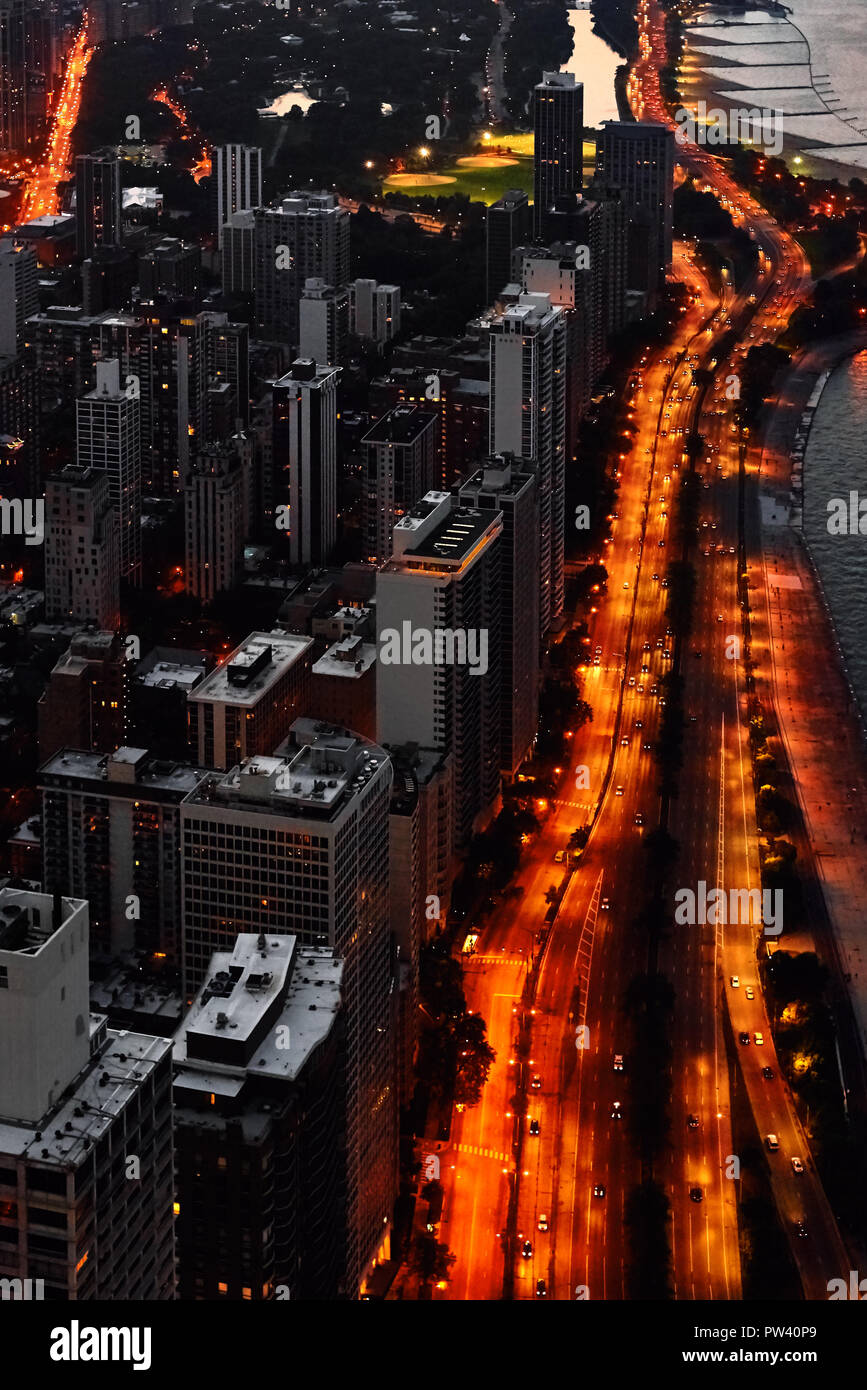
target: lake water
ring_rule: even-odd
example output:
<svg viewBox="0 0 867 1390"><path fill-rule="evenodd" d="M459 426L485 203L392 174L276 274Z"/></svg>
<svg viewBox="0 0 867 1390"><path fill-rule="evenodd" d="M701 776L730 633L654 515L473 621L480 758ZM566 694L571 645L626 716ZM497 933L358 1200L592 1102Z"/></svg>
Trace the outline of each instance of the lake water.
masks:
<svg viewBox="0 0 867 1390"><path fill-rule="evenodd" d="M863 714L867 716L867 594L864 587L867 570L867 535L831 535L828 531L828 501L834 498L848 499L850 491L867 500L867 354L863 352L836 367L824 388L811 428L804 463L804 530L821 579L854 690Z"/></svg>
<svg viewBox="0 0 867 1390"><path fill-rule="evenodd" d="M584 86L584 125L595 128L604 120L618 118L614 84L616 69L622 60L592 29L592 16L588 10L570 10L567 15L573 32L573 53L560 71L572 73Z"/></svg>

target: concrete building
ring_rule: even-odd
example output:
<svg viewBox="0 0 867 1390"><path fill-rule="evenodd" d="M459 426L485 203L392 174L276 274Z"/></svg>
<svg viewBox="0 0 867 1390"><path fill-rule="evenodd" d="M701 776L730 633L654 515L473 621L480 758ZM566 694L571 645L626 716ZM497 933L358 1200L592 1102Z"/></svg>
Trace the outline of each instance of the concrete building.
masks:
<svg viewBox="0 0 867 1390"><path fill-rule="evenodd" d="M127 741L130 667L122 641L115 631L99 631L94 629L73 636L68 649L57 661L37 706L39 757L45 760L60 748L93 749L109 753Z"/></svg>
<svg viewBox="0 0 867 1390"><path fill-rule="evenodd" d="M121 747L111 754L64 747L41 766L43 883L48 891L85 897L89 905L92 947L113 957L131 951L163 954L170 966L180 966L182 923L181 919L180 802L206 777L206 770L188 763L156 759L143 748Z"/></svg>
<svg viewBox="0 0 867 1390"><path fill-rule="evenodd" d="M486 460L484 466L453 489L461 505L483 513L498 512L502 519L500 587L500 767L505 777L512 779L531 751L537 732L539 713L539 672L538 501L536 476L513 456L496 456Z"/></svg>
<svg viewBox="0 0 867 1390"><path fill-rule="evenodd" d="M349 728L372 740L376 732L376 645L371 642L365 642L361 636L347 635L329 647L312 665L310 706L325 722Z"/></svg>
<svg viewBox="0 0 867 1390"><path fill-rule="evenodd" d="M562 72L545 72L541 83L535 86L533 98L534 138L534 231L537 238L547 236L545 215L560 194L580 194L583 181L583 85L576 82L574 74Z"/></svg>
<svg viewBox="0 0 867 1390"><path fill-rule="evenodd" d="M275 207L258 208L255 213L255 258L254 277L255 315L259 334L266 338L288 342L292 351L297 350L300 339L300 301L307 278L316 277L333 286L341 286L349 281L349 255L350 215L331 193L292 192Z"/></svg>
<svg viewBox="0 0 867 1390"><path fill-rule="evenodd" d="M253 445L243 436L225 442L206 445L194 459L185 489L185 584L187 592L210 604L218 594L229 591L242 579L244 572L244 543L249 531L249 516L253 487Z"/></svg>
<svg viewBox="0 0 867 1390"><path fill-rule="evenodd" d="M120 545L117 515L111 503L109 477L105 471L71 465L46 480L44 557L45 563L45 613L48 621L74 620L83 623L94 622L99 628L110 629L119 626Z"/></svg>
<svg viewBox="0 0 867 1390"><path fill-rule="evenodd" d="M99 154L86 154L77 156L75 162L75 197L76 253L79 258L84 259L91 256L97 245L120 245L122 241L122 208L119 160L114 152Z"/></svg>
<svg viewBox="0 0 867 1390"><path fill-rule="evenodd" d="M174 237L165 237L138 257L138 299L140 303L151 302L173 295L191 299L197 298L201 292L201 247Z"/></svg>
<svg viewBox="0 0 867 1390"><path fill-rule="evenodd" d="M255 216L252 208L233 213L222 228L222 259L221 263L222 287L224 295L252 295L254 283L255 251Z"/></svg>
<svg viewBox="0 0 867 1390"><path fill-rule="evenodd" d="M296 721L284 756L248 758L226 775L209 777L182 805L184 844L184 987L188 994L206 979L211 953L228 948L239 931L296 937L300 946L328 948L344 961L343 992L347 1063L345 1116L347 1209L346 1296L355 1298L377 1260L386 1254L397 1179L395 1045L394 952L389 920L388 813L392 767L382 749L343 730L305 719Z"/></svg>
<svg viewBox="0 0 867 1390"><path fill-rule="evenodd" d="M310 359L297 359L288 373L273 384L272 473L271 493L275 503L275 525L288 534L290 563L300 566L325 565L336 540L337 518L337 385L340 368L321 365Z"/></svg>
<svg viewBox="0 0 867 1390"><path fill-rule="evenodd" d="M362 522L364 541L364 559L370 563L382 563L390 558L395 524L436 484L437 440L437 416L434 410L417 405L407 404L397 406L381 417L367 432L361 441L364 488L362 500Z"/></svg>
<svg viewBox="0 0 867 1390"><path fill-rule="evenodd" d="M212 671L188 696L189 744L195 760L209 768L230 769L246 758L272 753L287 735L294 720L308 709L312 639L279 631L268 633L253 632L223 663Z"/></svg>
<svg viewBox="0 0 867 1390"><path fill-rule="evenodd" d="M334 366L341 366L345 362L349 329L349 289L345 287L333 288L317 277L311 277L305 283L299 306L299 357Z"/></svg>
<svg viewBox="0 0 867 1390"><path fill-rule="evenodd" d="M230 223L234 214L258 208L262 203L262 148L230 143L214 147L211 156L211 192L213 207L213 226L217 234L218 249L223 249L225 224Z"/></svg>
<svg viewBox="0 0 867 1390"><path fill-rule="evenodd" d="M642 229L640 235L646 244L654 288L657 293L663 289L672 258L672 210L675 143L673 133L664 125L651 122L626 122L604 121L601 126L602 136L597 145L596 173L599 179L620 189L631 223ZM644 284L634 284L634 274L630 279L629 288L644 289Z"/></svg>
<svg viewBox="0 0 867 1390"><path fill-rule="evenodd" d="M489 334L491 351L490 370L491 394L490 453L511 453L523 459L536 472L540 510L540 634L546 635L562 614L564 591L564 517L565 495L567 329L564 313L545 293L518 293L514 301L480 321Z"/></svg>
<svg viewBox="0 0 867 1390"><path fill-rule="evenodd" d="M512 282L512 256L515 248L529 243L532 238L532 217L528 196L523 190L510 190L488 208L486 219L486 302L489 306L508 283Z"/></svg>
<svg viewBox="0 0 867 1390"><path fill-rule="evenodd" d="M141 527L141 441L140 396L121 385L119 360L96 362L96 388L76 402L76 459L79 467L103 471L108 478L109 496L118 521L120 576L129 583L139 588L142 581Z"/></svg>
<svg viewBox="0 0 867 1390"><path fill-rule="evenodd" d="M0 890L0 1024L5 1060L0 1073L0 1230L0 1279L40 1280L38 1297L66 1302L170 1300L174 1298L173 1162L170 1040L107 1029L105 1017L90 1014L88 994L88 908L85 900L7 889Z"/></svg>
<svg viewBox="0 0 867 1390"><path fill-rule="evenodd" d="M15 358L23 349L25 320L39 310L36 257L29 246L10 237L5 237L0 240L0 357Z"/></svg>
<svg viewBox="0 0 867 1390"><path fill-rule="evenodd" d="M201 989L175 1041L174 1105L178 1214L176 1225L180 1300L337 1300L346 1286L346 1061L342 963L329 949L302 947L295 935L239 934L232 949L213 954Z"/></svg>
<svg viewBox="0 0 867 1390"><path fill-rule="evenodd" d="M401 310L400 301L400 287L392 284L379 284L373 279L359 278L350 283L350 331L359 338L373 342L380 346L390 341L399 334Z"/></svg>
<svg viewBox="0 0 867 1390"><path fill-rule="evenodd" d="M395 525L392 558L377 574L377 616L379 667L377 674L378 739L390 745L412 743L451 754L454 760L454 850L460 851L493 814L499 791L500 745L500 537L503 529L502 516L459 506L449 493L430 492Z"/></svg>

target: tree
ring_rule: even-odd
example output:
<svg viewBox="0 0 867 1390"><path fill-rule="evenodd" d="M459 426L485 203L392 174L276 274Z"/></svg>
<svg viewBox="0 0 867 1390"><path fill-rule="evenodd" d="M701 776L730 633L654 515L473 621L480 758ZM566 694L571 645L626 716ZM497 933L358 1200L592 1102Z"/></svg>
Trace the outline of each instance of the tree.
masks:
<svg viewBox="0 0 867 1390"><path fill-rule="evenodd" d="M448 1281L456 1257L450 1253L446 1244L438 1242L432 1233L420 1233L415 1238L412 1244L409 1264L411 1272L418 1276L422 1283Z"/></svg>

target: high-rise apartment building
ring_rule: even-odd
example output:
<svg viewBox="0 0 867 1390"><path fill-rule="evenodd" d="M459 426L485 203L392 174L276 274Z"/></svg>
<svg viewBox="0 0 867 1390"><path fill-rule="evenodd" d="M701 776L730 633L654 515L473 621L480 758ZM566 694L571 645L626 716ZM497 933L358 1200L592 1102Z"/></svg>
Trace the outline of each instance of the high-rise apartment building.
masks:
<svg viewBox="0 0 867 1390"><path fill-rule="evenodd" d="M187 243L176 237L165 237L138 257L139 302L152 302L174 295L184 298L195 299L201 292L201 249L197 244Z"/></svg>
<svg viewBox="0 0 867 1390"><path fill-rule="evenodd" d="M71 465L46 480L44 557L45 567L45 610L48 621L94 622L101 629L112 629L120 624L120 553L117 515L111 503L109 479L105 471Z"/></svg>
<svg viewBox="0 0 867 1390"><path fill-rule="evenodd" d="M245 758L272 753L287 736L294 720L305 712L308 706L312 639L279 631L251 634L223 663L212 671L189 695L188 704L190 749L199 763L210 768L231 769Z"/></svg>
<svg viewBox="0 0 867 1390"><path fill-rule="evenodd" d="M566 320L562 309L552 303L548 294L521 293L515 302L481 320L490 337L491 406L490 453L511 453L523 459L537 475L540 513L540 632L543 637L562 614L564 591L564 526L566 426Z"/></svg>
<svg viewBox="0 0 867 1390"><path fill-rule="evenodd" d="M43 883L48 891L86 898L89 907L92 947L112 956L131 951L164 954L171 966L179 966L181 953L180 801L204 779L207 770L187 763L154 758L142 748L121 747L110 753L63 747L46 760L38 772L42 798Z"/></svg>
<svg viewBox="0 0 867 1390"><path fill-rule="evenodd" d="M293 727L291 745L284 756L248 758L226 775L210 777L182 803L184 906L184 989L189 994L205 982L212 952L229 949L239 931L296 937L300 946L330 948L344 963L342 995L346 1042L346 1102L345 1106L347 1225L345 1295L355 1297L375 1260L385 1252L397 1186L394 955L389 919L389 864L388 817L392 769L384 750L348 732L302 718Z"/></svg>
<svg viewBox="0 0 867 1390"><path fill-rule="evenodd" d="M634 222L643 214L639 224L643 229L642 235L647 244L649 263L657 292L664 288L667 271L672 261L672 212L675 141L673 133L664 125L651 122L626 122L604 121L601 128L602 135L597 147L596 173L599 179L621 190L630 220Z"/></svg>
<svg viewBox="0 0 867 1390"><path fill-rule="evenodd" d="M97 245L120 245L122 241L122 206L119 159L115 153L78 155L75 161L76 254L82 259L90 257Z"/></svg>
<svg viewBox="0 0 867 1390"><path fill-rule="evenodd" d="M392 284L380 284L372 279L358 278L350 283L350 331L361 339L371 341L381 346L399 334L401 309L400 300L400 287Z"/></svg>
<svg viewBox="0 0 867 1390"><path fill-rule="evenodd" d="M222 256L221 265L222 287L224 295L251 295L253 291L255 259L255 216L252 208L234 212L222 228Z"/></svg>
<svg viewBox="0 0 867 1390"><path fill-rule="evenodd" d="M512 779L530 752L537 733L539 712L538 519L537 478L514 456L498 456L486 460L482 468L454 488L461 505L483 513L499 513L502 519L500 582L500 767L505 776Z"/></svg>
<svg viewBox="0 0 867 1390"><path fill-rule="evenodd" d="M36 258L30 247L9 237L0 238L0 357L17 357L23 349L25 320L37 312L39 307Z"/></svg>
<svg viewBox="0 0 867 1390"><path fill-rule="evenodd" d="M390 558L395 523L436 485L437 417L434 409L408 404L397 406L379 419L361 440L364 484L362 511L365 561L383 562Z"/></svg>
<svg viewBox="0 0 867 1390"><path fill-rule="evenodd" d="M492 815L499 791L500 747L500 607L502 518L500 514L460 506L451 494L431 491L394 525L392 559L378 572L376 589L379 666L377 677L378 737L390 745L412 743L450 753L454 759L454 849L461 850Z"/></svg>
<svg viewBox="0 0 867 1390"><path fill-rule="evenodd" d="M58 659L37 705L39 758L46 759L61 748L91 749L109 753L127 741L127 728L130 666L122 640L115 631L99 631L95 628L74 636L67 651Z"/></svg>
<svg viewBox="0 0 867 1390"><path fill-rule="evenodd" d="M288 373L273 384L273 419L271 464L273 474L271 492L275 509L275 525L288 534L290 564L302 566L325 565L336 540L337 510L337 394L338 368L321 365L310 359L297 359Z"/></svg>
<svg viewBox="0 0 867 1390"><path fill-rule="evenodd" d="M346 1071L345 1022L341 1001L344 967L330 950L301 945L296 937L268 932L238 935L232 948L212 955L203 985L175 1041L174 1111L178 1214L176 1226L180 1300L337 1300L346 1284L346 1180L345 1161Z"/></svg>
<svg viewBox="0 0 867 1390"><path fill-rule="evenodd" d="M217 235L218 248L223 249L224 227L236 213L260 207L262 203L262 148L231 143L214 147L211 159L211 191L213 206L213 225Z"/></svg>
<svg viewBox="0 0 867 1390"><path fill-rule="evenodd" d="M244 542L248 533L250 500L252 489L253 450L251 442L243 436L223 443L206 445L194 459L185 489L185 582L187 591L208 604L218 595L233 588L241 579L244 569Z"/></svg>
<svg viewBox="0 0 867 1390"><path fill-rule="evenodd" d="M292 192L275 207L258 208L255 213L255 251L254 284L256 322L261 336L289 343L291 350L298 348L300 328L300 301L307 278L316 277L337 288L349 281L350 214L339 203L335 195L327 193Z"/></svg>
<svg viewBox="0 0 867 1390"><path fill-rule="evenodd" d="M76 458L79 467L101 470L107 475L110 499L118 520L120 576L135 587L141 586L142 570L141 543L141 440L139 395L121 386L120 363L116 360L96 362L96 387L78 401L76 408Z"/></svg>
<svg viewBox="0 0 867 1390"><path fill-rule="evenodd" d="M299 309L299 357L334 366L341 366L345 360L349 327L349 291L347 287L333 288L317 277L311 277L306 281L301 297Z"/></svg>
<svg viewBox="0 0 867 1390"><path fill-rule="evenodd" d="M173 1207L173 1151L170 1040L108 1029L104 1016L89 1013L88 908L86 900L6 889L0 890L0 1031L5 1061L0 1074L0 1279L40 1280L45 1299L76 1302L172 1300L175 1295ZM136 1176L131 1176L130 1157L137 1161Z"/></svg>
<svg viewBox="0 0 867 1390"><path fill-rule="evenodd" d="M486 304L491 305L496 297L512 279L512 255L515 248L530 242L532 235L532 218L528 195L522 190L509 190L487 209L486 224Z"/></svg>
<svg viewBox="0 0 867 1390"><path fill-rule="evenodd" d="M583 177L583 87L570 72L545 72L541 83L535 86L533 98L534 136L534 230L537 237L546 236L545 216L559 195L581 193Z"/></svg>

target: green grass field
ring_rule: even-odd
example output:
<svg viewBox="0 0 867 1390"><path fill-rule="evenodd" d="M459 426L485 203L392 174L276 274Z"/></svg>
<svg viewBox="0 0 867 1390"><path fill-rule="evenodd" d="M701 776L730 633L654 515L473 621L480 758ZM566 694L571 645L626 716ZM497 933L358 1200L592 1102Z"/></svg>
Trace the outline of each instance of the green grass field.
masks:
<svg viewBox="0 0 867 1390"><path fill-rule="evenodd" d="M453 178L456 182L433 187L402 182L398 188L391 187L387 179L383 181L382 192L399 191L411 197L432 197L462 194L474 201L479 201L489 206L503 196L508 189L517 188L533 195L533 133L516 133L511 135L498 135L494 144L504 151L508 150L517 158L517 163L491 168L467 168L456 163L430 171ZM585 182L592 176L595 156L594 142L584 142L584 170ZM479 150L467 150L468 155Z"/></svg>

